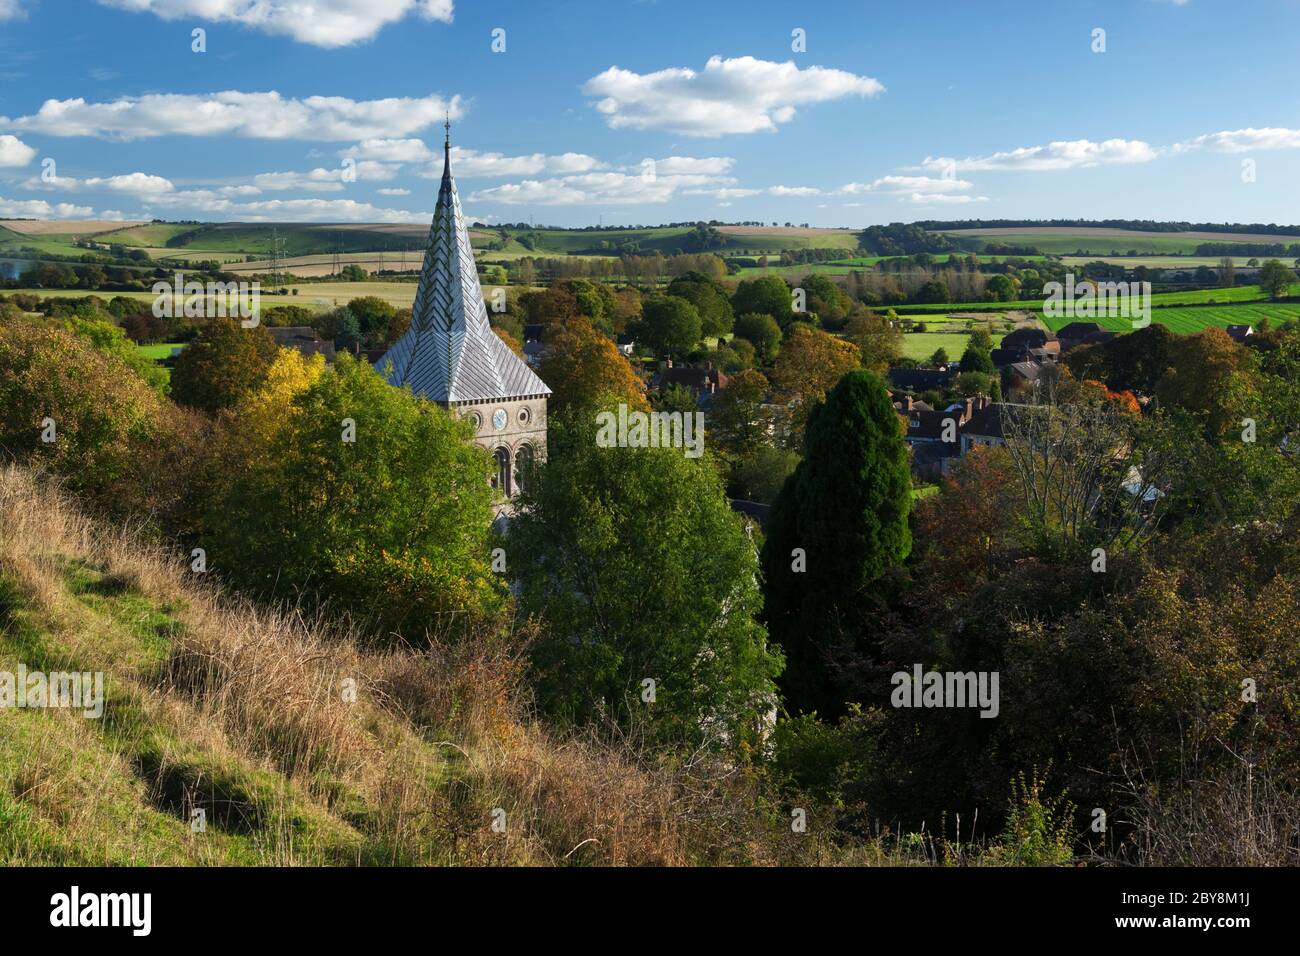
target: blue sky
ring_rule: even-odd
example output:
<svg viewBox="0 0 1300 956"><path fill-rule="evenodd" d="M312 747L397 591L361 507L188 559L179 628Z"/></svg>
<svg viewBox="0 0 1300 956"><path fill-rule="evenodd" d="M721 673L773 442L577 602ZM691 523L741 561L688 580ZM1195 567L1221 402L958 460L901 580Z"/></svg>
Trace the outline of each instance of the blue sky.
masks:
<svg viewBox="0 0 1300 956"><path fill-rule="evenodd" d="M1028 0L792 3L767 0L497 0L0 0L0 217L419 222L430 216L441 166L442 118L451 109L457 178L466 214L492 222L529 220L560 225L639 224L711 218L854 226L921 219L1089 217L1299 223L1300 114L1295 75L1300 0ZM192 51L194 29L204 29L206 52Z"/></svg>

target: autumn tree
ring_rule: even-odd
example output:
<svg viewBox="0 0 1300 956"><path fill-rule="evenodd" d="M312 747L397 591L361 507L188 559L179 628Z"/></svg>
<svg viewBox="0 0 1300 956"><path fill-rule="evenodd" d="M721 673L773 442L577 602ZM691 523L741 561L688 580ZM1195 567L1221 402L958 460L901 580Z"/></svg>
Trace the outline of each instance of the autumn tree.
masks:
<svg viewBox="0 0 1300 956"><path fill-rule="evenodd" d="M1156 385L1156 396L1162 404L1176 405L1200 417L1209 436L1221 435L1238 422L1241 410L1254 389L1252 356L1247 350L1239 346L1221 328L1207 328L1195 334L1176 338L1171 345L1169 369Z"/></svg>
<svg viewBox="0 0 1300 956"><path fill-rule="evenodd" d="M213 414L234 404L262 383L278 349L268 332L263 327L245 328L235 318L214 318L205 325L197 337L177 358L171 377L172 397L178 403Z"/></svg>
<svg viewBox="0 0 1300 956"><path fill-rule="evenodd" d="M591 407L601 399L612 398L617 402L626 402L630 408L647 410L644 384L612 341L584 319L574 319L550 330L537 372L553 391L548 405L553 414L575 407Z"/></svg>
<svg viewBox="0 0 1300 956"><path fill-rule="evenodd" d="M89 339L40 321L21 319L0 324L0 452L62 475L72 490L86 493L120 512L130 502L134 463L141 449L160 439L163 400L118 357L96 348Z"/></svg>
<svg viewBox="0 0 1300 956"><path fill-rule="evenodd" d="M859 348L862 367L883 375L902 354L903 333L888 320L874 313L869 313L863 316L851 318L845 327L844 338Z"/></svg>
<svg viewBox="0 0 1300 956"><path fill-rule="evenodd" d="M773 367L772 380L779 398L791 406L790 444L797 447L801 440L805 423L811 410L836 384L844 375L860 366L860 353L856 345L804 324L792 326Z"/></svg>
<svg viewBox="0 0 1300 956"><path fill-rule="evenodd" d="M264 390L236 407L231 432L237 442L231 461L241 480L223 483L210 503L203 542L209 566L222 577L269 598L327 601L335 610L351 612L377 632L419 641L430 632L453 636L478 621L495 619L504 609L504 585L490 567L489 533L493 515L490 456L472 442L473 425L404 390L392 388L367 364L343 355L329 371L288 359L265 378Z"/></svg>

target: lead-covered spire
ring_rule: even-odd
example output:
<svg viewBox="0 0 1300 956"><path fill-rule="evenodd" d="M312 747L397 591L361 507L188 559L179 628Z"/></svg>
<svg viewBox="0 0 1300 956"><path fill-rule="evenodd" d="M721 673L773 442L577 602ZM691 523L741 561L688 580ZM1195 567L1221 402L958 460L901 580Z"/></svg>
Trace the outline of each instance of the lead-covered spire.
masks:
<svg viewBox="0 0 1300 956"><path fill-rule="evenodd" d="M410 388L416 394L443 404L507 399L550 394L550 390L492 330L476 270L469 232L466 227L450 165L450 121L446 120L445 164L409 329L374 366L392 385Z"/></svg>

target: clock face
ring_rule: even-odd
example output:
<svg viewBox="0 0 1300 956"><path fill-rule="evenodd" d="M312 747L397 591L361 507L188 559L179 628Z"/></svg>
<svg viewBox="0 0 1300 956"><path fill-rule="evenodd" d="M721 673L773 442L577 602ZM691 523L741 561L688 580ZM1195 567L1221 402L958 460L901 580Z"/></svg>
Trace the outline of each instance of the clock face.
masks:
<svg viewBox="0 0 1300 956"><path fill-rule="evenodd" d="M494 412L492 421L494 426L498 430L503 429L506 425L508 418L506 411L503 409L498 409Z"/></svg>

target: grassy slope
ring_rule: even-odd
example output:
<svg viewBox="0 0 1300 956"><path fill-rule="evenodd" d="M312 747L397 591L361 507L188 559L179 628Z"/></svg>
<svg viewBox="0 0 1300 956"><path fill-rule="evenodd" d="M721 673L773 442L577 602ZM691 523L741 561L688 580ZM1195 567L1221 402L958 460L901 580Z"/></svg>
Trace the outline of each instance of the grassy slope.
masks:
<svg viewBox="0 0 1300 956"><path fill-rule="evenodd" d="M616 751L591 740L556 741L512 703L518 669L511 652L484 641L422 653L409 650L361 651L348 634L231 599L189 572L185 560L86 520L64 497L19 468L0 469L0 668L104 672L107 707L97 721L65 709L0 710L0 863L60 865L417 864L770 862L769 850L790 847L791 861L818 862L815 839L791 837L782 813L757 825L738 807L756 805L752 797L717 790L730 775L685 779L682 768L635 767ZM194 808L206 810L207 832L190 833ZM491 832L492 811L505 810L506 832ZM356 683L355 702L343 697L347 679Z"/></svg>

